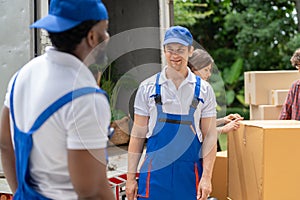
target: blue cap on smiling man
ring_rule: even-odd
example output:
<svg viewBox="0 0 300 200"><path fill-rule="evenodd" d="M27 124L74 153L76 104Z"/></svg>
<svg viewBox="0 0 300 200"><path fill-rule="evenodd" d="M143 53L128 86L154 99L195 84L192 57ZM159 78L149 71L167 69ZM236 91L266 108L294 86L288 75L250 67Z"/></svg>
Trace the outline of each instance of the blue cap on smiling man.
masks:
<svg viewBox="0 0 300 200"><path fill-rule="evenodd" d="M166 31L163 44L164 45L171 43L177 43L181 44L185 46L192 46L193 42L193 37L189 30L187 28L180 26L172 26Z"/></svg>
<svg viewBox="0 0 300 200"><path fill-rule="evenodd" d="M58 33L59 32L63 32L76 26L80 24L81 22L89 20L108 20L108 14L105 5L99 0L51 0L49 14L43 18L37 21L30 26L32 28L42 28L50 32Z"/></svg>

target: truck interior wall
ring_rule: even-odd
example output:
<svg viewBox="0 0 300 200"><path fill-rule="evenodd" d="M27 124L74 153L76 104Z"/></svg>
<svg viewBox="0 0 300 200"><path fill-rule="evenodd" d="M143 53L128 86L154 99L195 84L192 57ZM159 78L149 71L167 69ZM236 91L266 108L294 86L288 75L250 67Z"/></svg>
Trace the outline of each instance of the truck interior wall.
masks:
<svg viewBox="0 0 300 200"><path fill-rule="evenodd" d="M33 22L33 7L34 1L28 0L18 0L10 1L6 1L0 1L0 14L1 12L0 24L1 28L0 35L1 40L0 45L0 101L2 106L3 104L8 82L9 82L10 78L16 71L33 57L33 31L29 29L29 25Z"/></svg>
<svg viewBox="0 0 300 200"><path fill-rule="evenodd" d="M144 38L159 48L142 48L127 52L114 60L114 71L121 79L124 74L128 73L132 76L135 76L137 82L139 83L153 74L161 70L160 32L158 31L160 27L160 10L159 0L153 0L149 1L141 0L113 0L115 1L107 0L103 0L103 1L107 7L109 14L109 32L112 40L120 34L124 34L124 39L129 40L128 43L132 43L136 42L137 38L133 36L127 36L125 31L131 31L135 32L135 29L154 27L153 34L146 34L147 30L146 29ZM120 89L116 88L118 91L114 98L118 99L113 109L119 109L128 114L128 103L131 96L134 92L135 85L128 89ZM143 29L141 33L143 35Z"/></svg>

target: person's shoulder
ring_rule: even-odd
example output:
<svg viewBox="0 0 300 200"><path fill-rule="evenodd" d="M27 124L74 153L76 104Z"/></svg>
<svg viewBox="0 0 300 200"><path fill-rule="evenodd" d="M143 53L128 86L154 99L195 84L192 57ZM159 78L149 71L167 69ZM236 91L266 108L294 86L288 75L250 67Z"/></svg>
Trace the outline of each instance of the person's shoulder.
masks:
<svg viewBox="0 0 300 200"><path fill-rule="evenodd" d="M41 68L41 67L46 60L45 57L44 53L43 55L38 56L34 58L29 61L22 67L22 71L25 73L26 73L35 69L36 68Z"/></svg>
<svg viewBox="0 0 300 200"><path fill-rule="evenodd" d="M155 85L157 77L157 74L159 73L157 73L155 74L141 82L140 87L144 87L151 86Z"/></svg>
<svg viewBox="0 0 300 200"><path fill-rule="evenodd" d="M26 78L30 78L32 73L33 74L36 69L40 70L41 66L43 66L43 63L44 59L43 55L40 56L36 57L27 62L26 64L20 67L16 74L18 74L18 81L21 82L21 80L25 79L26 81Z"/></svg>
<svg viewBox="0 0 300 200"><path fill-rule="evenodd" d="M208 81L206 81L199 76L194 74L194 73L191 72L189 76L191 77L189 78L191 81L192 82L196 82L198 78L199 80L200 78L200 82L201 86L205 86L210 85Z"/></svg>
<svg viewBox="0 0 300 200"><path fill-rule="evenodd" d="M151 96L155 91L155 87L157 75L157 73L155 74L150 77L146 79L142 82L141 83L138 90L139 91L138 93L148 96Z"/></svg>
<svg viewBox="0 0 300 200"><path fill-rule="evenodd" d="M201 87L204 88L210 88L211 86L211 85L208 81L201 79Z"/></svg>
<svg viewBox="0 0 300 200"><path fill-rule="evenodd" d="M290 90L293 90L300 86L300 79L293 81L291 85Z"/></svg>

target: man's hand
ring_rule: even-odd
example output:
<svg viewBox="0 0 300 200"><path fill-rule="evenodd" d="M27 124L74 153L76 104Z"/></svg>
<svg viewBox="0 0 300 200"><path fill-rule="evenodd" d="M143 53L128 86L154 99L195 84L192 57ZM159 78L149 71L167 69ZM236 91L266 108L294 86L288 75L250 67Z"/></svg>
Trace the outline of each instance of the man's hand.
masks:
<svg viewBox="0 0 300 200"><path fill-rule="evenodd" d="M212 187L211 180L208 178L204 178L202 177L199 183L197 194L197 200L207 200L208 197L212 191Z"/></svg>
<svg viewBox="0 0 300 200"><path fill-rule="evenodd" d="M135 200L137 198L137 194L138 186L137 181L134 179L129 179L131 180L127 180L126 183L126 196L128 200Z"/></svg>

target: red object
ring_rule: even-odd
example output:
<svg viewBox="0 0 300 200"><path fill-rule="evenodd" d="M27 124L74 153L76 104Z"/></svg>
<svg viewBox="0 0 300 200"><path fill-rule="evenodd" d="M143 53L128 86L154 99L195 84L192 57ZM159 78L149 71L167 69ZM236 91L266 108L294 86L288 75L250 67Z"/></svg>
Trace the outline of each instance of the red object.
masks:
<svg viewBox="0 0 300 200"><path fill-rule="evenodd" d="M127 177L126 173L124 174L119 175L109 178L109 183L114 192L116 200L125 200L126 195L125 188ZM137 179L139 175L140 174L137 174Z"/></svg>
<svg viewBox="0 0 300 200"><path fill-rule="evenodd" d="M4 193L0 193L0 200L13 200L13 195L12 194Z"/></svg>
<svg viewBox="0 0 300 200"><path fill-rule="evenodd" d="M125 187L127 178L126 172L125 174L122 174L109 178L109 183L114 192L116 199L117 200L125 200L126 195L125 191ZM0 192L0 200L13 200L13 196L12 194ZM137 179L138 177L139 173L138 175L137 173Z"/></svg>

